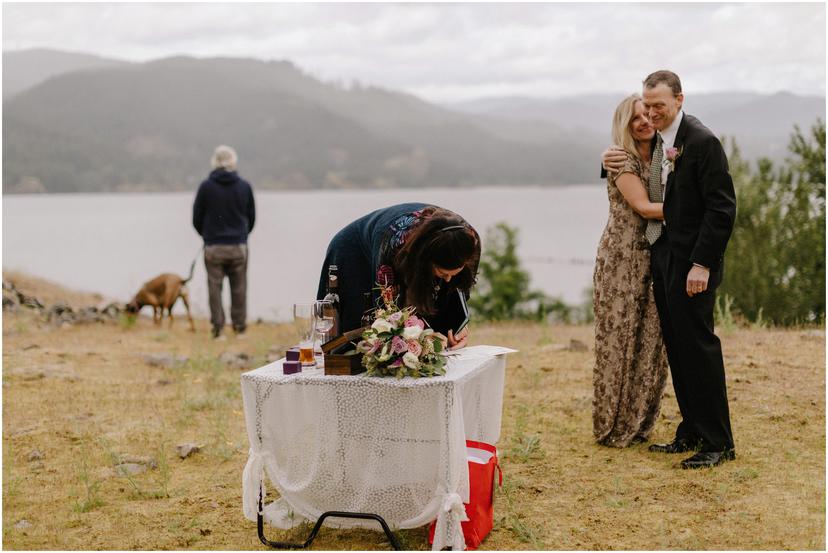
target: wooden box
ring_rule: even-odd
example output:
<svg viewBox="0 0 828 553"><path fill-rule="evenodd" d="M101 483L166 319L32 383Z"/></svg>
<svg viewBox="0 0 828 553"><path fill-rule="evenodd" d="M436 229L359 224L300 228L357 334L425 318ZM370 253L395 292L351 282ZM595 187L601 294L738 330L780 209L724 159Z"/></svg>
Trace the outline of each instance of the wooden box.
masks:
<svg viewBox="0 0 828 553"><path fill-rule="evenodd" d="M358 341L366 328L359 328L347 332L342 335L327 342L321 346L324 354L324 375L354 375L362 373L366 370L362 365L362 354L358 352L345 356L345 352L355 350L354 341Z"/></svg>

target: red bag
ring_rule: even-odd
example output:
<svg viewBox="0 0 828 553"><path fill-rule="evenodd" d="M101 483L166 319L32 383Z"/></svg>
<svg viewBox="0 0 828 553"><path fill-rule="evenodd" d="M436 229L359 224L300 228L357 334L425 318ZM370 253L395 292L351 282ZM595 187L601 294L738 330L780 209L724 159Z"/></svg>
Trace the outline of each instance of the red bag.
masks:
<svg viewBox="0 0 828 553"><path fill-rule="evenodd" d="M465 509L469 520L461 523L467 550L476 550L492 529L493 521L494 479L496 469L499 475L499 485L502 485L502 474L499 465L495 446L482 442L466 440L470 491L469 503L465 504ZM436 521L432 521L429 531L429 543L433 544Z"/></svg>

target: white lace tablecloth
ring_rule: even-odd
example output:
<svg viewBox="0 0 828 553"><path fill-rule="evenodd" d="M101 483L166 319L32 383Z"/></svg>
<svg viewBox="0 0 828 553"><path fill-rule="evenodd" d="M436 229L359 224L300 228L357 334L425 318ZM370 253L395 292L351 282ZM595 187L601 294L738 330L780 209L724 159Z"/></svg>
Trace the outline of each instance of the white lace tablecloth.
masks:
<svg viewBox="0 0 828 553"><path fill-rule="evenodd" d="M459 551L465 548L460 522L466 518L463 503L470 500L465 440L470 439L495 444L500 434L503 390L507 349L487 346L468 347L449 358L446 376L430 378L381 378L364 376L325 376L320 369L283 376L281 360L241 375L241 381L250 453L243 477L244 514L251 522L257 519L259 491L266 474L282 498L266 506L262 513L268 524L287 529L306 520L315 521L325 511L367 512L380 515L394 528L414 528L438 519L433 548L437 551L448 545ZM351 519L326 519L325 524L340 527L367 527L379 529L376 522Z"/></svg>

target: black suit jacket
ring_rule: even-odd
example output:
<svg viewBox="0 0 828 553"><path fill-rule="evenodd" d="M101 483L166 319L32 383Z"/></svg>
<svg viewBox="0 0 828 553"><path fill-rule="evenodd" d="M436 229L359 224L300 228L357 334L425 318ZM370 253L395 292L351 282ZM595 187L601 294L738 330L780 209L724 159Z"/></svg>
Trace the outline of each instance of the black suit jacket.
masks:
<svg viewBox="0 0 828 553"><path fill-rule="evenodd" d="M719 139L696 118L685 113L678 129L674 144L680 153L667 180L664 202L664 213L669 243L673 252L693 263L697 263L715 271L720 267L728 241L733 229L736 213L736 200L732 179L729 174L727 158Z"/></svg>

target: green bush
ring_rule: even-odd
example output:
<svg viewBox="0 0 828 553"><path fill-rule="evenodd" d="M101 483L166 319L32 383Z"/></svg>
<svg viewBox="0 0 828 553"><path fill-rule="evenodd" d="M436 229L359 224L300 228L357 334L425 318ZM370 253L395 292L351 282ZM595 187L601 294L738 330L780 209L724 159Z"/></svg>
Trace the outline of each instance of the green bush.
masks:
<svg viewBox="0 0 828 553"><path fill-rule="evenodd" d="M486 320L495 320L524 319L542 321L549 319L565 322L578 322L583 318L581 314L582 308L568 305L559 298L549 296L538 290L530 290L530 278L528 272L523 269L517 255L518 229L501 222L488 230L478 272L478 282L475 292L469 301L470 308L476 317Z"/></svg>
<svg viewBox="0 0 828 553"><path fill-rule="evenodd" d="M825 307L825 123L819 119L806 138L796 126L789 147L792 156L783 166L775 168L769 159L760 159L754 173L741 157L737 145L731 141L729 159L737 197L737 216L733 233L725 257L725 278L719 293L733 297L733 309L745 319L783 325L824 322Z"/></svg>

